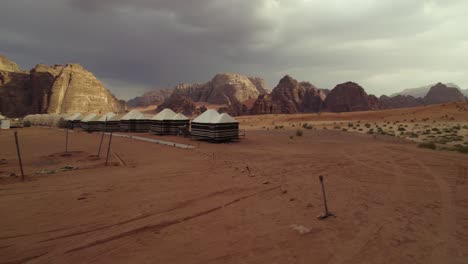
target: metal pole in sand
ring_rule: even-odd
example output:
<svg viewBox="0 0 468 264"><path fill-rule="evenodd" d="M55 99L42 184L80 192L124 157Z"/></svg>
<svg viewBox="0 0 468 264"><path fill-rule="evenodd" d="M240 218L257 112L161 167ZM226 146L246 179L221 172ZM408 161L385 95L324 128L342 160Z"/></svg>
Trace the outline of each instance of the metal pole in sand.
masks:
<svg viewBox="0 0 468 264"><path fill-rule="evenodd" d="M97 155L98 159L100 156L100 154L103 140L105 132L106 132L107 124L107 116L106 118L103 131L102 130L100 142Z"/></svg>
<svg viewBox="0 0 468 264"><path fill-rule="evenodd" d="M105 166L109 165L108 164L108 162L110 150L112 138L112 132L111 130L110 135L108 147L106 158Z"/></svg>
<svg viewBox="0 0 468 264"><path fill-rule="evenodd" d="M320 174L319 179L321 183L322 192L323 196L324 206L325 212L317 217L320 219L324 219L330 216L334 216L333 214L329 212L327 202L325 188L323 181L323 175L322 177Z"/></svg>
<svg viewBox="0 0 468 264"><path fill-rule="evenodd" d="M17 152L20 168L21 174L21 178L23 182L24 180L24 175L22 162L20 150L18 139L17 131L14 132L16 146Z"/></svg>

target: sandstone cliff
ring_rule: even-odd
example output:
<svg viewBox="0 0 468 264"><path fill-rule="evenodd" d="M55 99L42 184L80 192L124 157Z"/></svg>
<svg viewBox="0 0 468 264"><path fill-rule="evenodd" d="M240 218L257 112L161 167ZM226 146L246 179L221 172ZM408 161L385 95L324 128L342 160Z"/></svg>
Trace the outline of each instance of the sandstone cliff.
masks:
<svg viewBox="0 0 468 264"><path fill-rule="evenodd" d="M167 98L169 98L173 91L173 89L156 89L158 90L150 91L145 93L141 96L136 97L132 99L127 102L127 106L130 108L142 107L146 107L152 105L159 105L163 103Z"/></svg>
<svg viewBox="0 0 468 264"><path fill-rule="evenodd" d="M366 111L370 110L374 110L378 109L378 101L375 96L371 97L366 93L362 87L352 81L337 85L334 89L332 89L324 101L327 111L336 112Z"/></svg>
<svg viewBox="0 0 468 264"><path fill-rule="evenodd" d="M263 79L252 77L248 77L237 74L225 74L216 74L213 79L204 84L180 84L175 87L171 96L165 100L165 102L158 107L158 111L165 108L170 108L175 111L179 108L178 103L183 103L188 106L188 99L193 102L203 102L209 104L221 106L222 110L234 115L244 114L246 107L243 103L249 100L254 100L261 94L267 92ZM189 115L191 113L184 113Z"/></svg>
<svg viewBox="0 0 468 264"><path fill-rule="evenodd" d="M463 94L458 88L452 87L448 87L448 86L441 83L437 83L436 85L432 86L427 94L424 98L425 103L428 104L437 104L451 102L461 101L465 101L465 98Z"/></svg>
<svg viewBox="0 0 468 264"><path fill-rule="evenodd" d="M77 64L67 64L66 66L56 65L52 67L42 64L38 64L35 68L28 72L19 70L16 64L3 57L0 62L0 111L10 117L20 117L28 114L43 113L54 113L59 114L79 112L91 112L102 113L111 111L116 112L123 112L125 109L125 103L115 98L93 74Z"/></svg>
<svg viewBox="0 0 468 264"><path fill-rule="evenodd" d="M311 112L318 112L321 110L323 102L322 97L324 94L312 84L308 82L299 82L286 74L280 81L278 85L274 88L270 94L260 95L254 104L251 110L251 114L267 114L288 113Z"/></svg>
<svg viewBox="0 0 468 264"><path fill-rule="evenodd" d="M391 97L383 95L379 98L380 103L380 107L383 109L388 109L399 108L412 107L423 106L425 101L421 98L416 98L412 96L408 95L398 95Z"/></svg>

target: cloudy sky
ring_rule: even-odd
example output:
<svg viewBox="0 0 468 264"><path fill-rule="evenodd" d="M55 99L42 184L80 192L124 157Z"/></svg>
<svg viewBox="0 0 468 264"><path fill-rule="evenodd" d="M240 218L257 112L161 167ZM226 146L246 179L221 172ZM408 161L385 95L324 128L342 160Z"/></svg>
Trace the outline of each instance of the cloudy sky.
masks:
<svg viewBox="0 0 468 264"><path fill-rule="evenodd" d="M0 52L16 62L23 68L28 69L39 63L52 64L74 62L80 63L95 74L118 97L128 99L154 87L169 87L181 82L205 82L218 72L231 72L263 77L272 89L283 75L288 74L299 80L307 80L319 87L329 88L346 81L356 81L370 93L380 95L437 82L453 82L468 89L468 1L462 0L215 0L0 0Z"/></svg>

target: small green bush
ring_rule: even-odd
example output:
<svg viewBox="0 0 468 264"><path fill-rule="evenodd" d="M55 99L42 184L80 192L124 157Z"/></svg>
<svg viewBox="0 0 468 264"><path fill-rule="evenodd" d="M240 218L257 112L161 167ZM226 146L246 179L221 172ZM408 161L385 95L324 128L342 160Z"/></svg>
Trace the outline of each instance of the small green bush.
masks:
<svg viewBox="0 0 468 264"><path fill-rule="evenodd" d="M29 120L27 120L23 122L23 126L26 127L31 127L32 124L31 123Z"/></svg>

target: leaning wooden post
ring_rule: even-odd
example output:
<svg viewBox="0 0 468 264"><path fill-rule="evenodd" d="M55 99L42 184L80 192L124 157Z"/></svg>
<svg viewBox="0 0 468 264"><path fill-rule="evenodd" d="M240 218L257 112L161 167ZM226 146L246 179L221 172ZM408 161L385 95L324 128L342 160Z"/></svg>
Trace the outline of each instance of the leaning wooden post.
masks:
<svg viewBox="0 0 468 264"><path fill-rule="evenodd" d="M18 140L17 131L14 132L16 146L17 152L20 168L21 174L21 178L23 182L24 180L24 175L22 162L20 150L19 144Z"/></svg>
<svg viewBox="0 0 468 264"><path fill-rule="evenodd" d="M112 138L112 132L111 130L110 135L108 147L106 158L105 166L107 166L108 165L108 161L109 157L111 144Z"/></svg>
<svg viewBox="0 0 468 264"><path fill-rule="evenodd" d="M319 176L319 179L321 183L322 192L323 196L324 206L325 212L317 217L320 219L324 219L330 216L334 216L330 211L329 213L327 202L325 188L323 181L323 176Z"/></svg>
<svg viewBox="0 0 468 264"><path fill-rule="evenodd" d="M100 142L97 155L98 159L100 157L101 147L102 149L102 144L105 132L106 132L107 126L107 116L106 118L103 131L102 130Z"/></svg>

